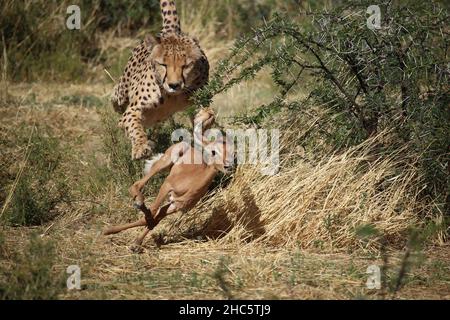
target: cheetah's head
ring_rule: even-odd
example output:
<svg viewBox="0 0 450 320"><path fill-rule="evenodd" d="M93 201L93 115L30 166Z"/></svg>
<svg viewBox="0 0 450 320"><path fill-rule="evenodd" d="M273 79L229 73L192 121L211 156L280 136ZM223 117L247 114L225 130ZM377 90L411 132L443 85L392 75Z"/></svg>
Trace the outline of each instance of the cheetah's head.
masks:
<svg viewBox="0 0 450 320"><path fill-rule="evenodd" d="M201 80L202 74L204 67L202 61L204 58L197 41L187 36L180 34L163 34L155 38L151 37L148 41L152 42L153 48L151 58L158 79L161 85L166 92L172 95L177 95L190 89L197 86Z"/></svg>

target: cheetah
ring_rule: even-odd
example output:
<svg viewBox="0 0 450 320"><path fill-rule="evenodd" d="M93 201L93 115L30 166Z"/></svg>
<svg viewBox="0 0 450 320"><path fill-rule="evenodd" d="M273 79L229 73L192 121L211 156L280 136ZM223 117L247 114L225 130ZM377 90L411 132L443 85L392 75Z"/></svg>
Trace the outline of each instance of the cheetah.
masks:
<svg viewBox="0 0 450 320"><path fill-rule="evenodd" d="M209 72L209 65L207 57L201 48L197 39L186 34L181 31L179 19L174 1L161 0L160 5L163 22L162 32L156 36L148 36L134 49L121 77L113 92L111 100L115 111L122 114L119 124L126 132L131 141L132 147L131 159L136 160L149 157L152 153L151 143L148 139L145 129L153 126L169 118L175 113L186 109L190 104L189 99L195 90L202 87L208 82Z"/></svg>

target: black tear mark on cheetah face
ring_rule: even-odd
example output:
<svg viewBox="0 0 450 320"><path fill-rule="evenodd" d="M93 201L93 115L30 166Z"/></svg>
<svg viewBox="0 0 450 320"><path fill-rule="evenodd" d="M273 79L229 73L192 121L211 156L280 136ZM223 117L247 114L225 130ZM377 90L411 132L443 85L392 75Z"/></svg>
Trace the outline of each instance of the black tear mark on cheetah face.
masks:
<svg viewBox="0 0 450 320"><path fill-rule="evenodd" d="M204 61L205 57L198 44L195 40L187 36L183 36L171 34L164 34L149 40L153 46L151 57L156 75L161 87L169 94L173 95L177 95L183 92L188 91L197 86L199 79L205 72Z"/></svg>

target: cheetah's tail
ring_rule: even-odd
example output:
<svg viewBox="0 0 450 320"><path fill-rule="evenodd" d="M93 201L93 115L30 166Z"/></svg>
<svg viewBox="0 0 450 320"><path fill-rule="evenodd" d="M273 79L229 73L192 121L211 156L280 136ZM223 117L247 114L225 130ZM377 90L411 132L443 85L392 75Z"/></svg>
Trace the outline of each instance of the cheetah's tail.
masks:
<svg viewBox="0 0 450 320"><path fill-rule="evenodd" d="M163 27L162 31L165 32L169 33L173 32L178 33L181 31L179 18L174 0L160 0L160 5L163 22Z"/></svg>

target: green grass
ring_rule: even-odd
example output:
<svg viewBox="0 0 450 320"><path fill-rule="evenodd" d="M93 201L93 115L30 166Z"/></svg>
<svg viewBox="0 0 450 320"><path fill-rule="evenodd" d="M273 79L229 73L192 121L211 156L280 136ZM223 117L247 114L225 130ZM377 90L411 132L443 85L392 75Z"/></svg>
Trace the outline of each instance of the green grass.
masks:
<svg viewBox="0 0 450 320"><path fill-rule="evenodd" d="M9 194L13 196L0 220L0 299L77 299L81 298L106 299L128 298L133 299L275 298L286 299L374 299L391 297L365 287L367 266L373 264L383 265L382 252L350 249L334 252L326 240L316 240L308 251L293 247L272 247L266 243L250 242L242 243L237 238L224 243L216 240L194 241L188 233L177 233L176 243L155 248L151 243L151 235L146 239L144 255L133 255L128 247L140 230L131 230L109 237L99 235L104 226L136 220L140 213L131 208L127 187L142 176L142 163L131 160L130 141L117 126L119 116L114 113L105 95L113 87L102 71L105 67L117 80L128 57L130 48L119 50L113 44L100 44L96 36L104 36L120 24L124 27L114 36L130 36L125 41L131 44L148 30L155 30L159 20L145 20L147 14L142 8L154 2L136 6L132 15L123 14L126 10L120 2L112 1L108 10L114 15L95 31L86 29L84 35L62 37L45 31L41 39L34 35L22 45L25 50L15 50L14 46L24 39L23 34L17 39L8 43L8 79L20 81L47 80L83 82L83 86L61 85L43 82L40 86L10 84L8 91L0 87L2 120L0 134L0 201L2 209ZM386 277L388 286L385 291L390 294L397 283L403 262L407 264L396 298L448 298L449 273L448 248L420 248L405 259L405 252L397 248L390 251ZM230 0L218 3L200 21L202 26L214 25L217 38L233 38L261 23L261 17L267 17L271 12L294 8L294 1L267 0L260 3ZM271 111L267 104L278 92L266 71L254 80L232 88L214 100L214 107L221 108L220 117L239 115L257 122ZM342 116L338 115L327 124L313 127L308 137L298 136L295 144L306 148L306 158L323 159L322 155L314 154L318 142L326 140L328 144L345 145L349 130ZM170 132L182 124L168 123L162 126L148 130L148 136L158 144L155 152L163 152L170 144ZM64 291L65 267L78 263L82 269L82 291ZM300 107L290 110L287 121L272 120L275 128L282 124L282 130L300 132L305 121L296 123L290 120L310 116ZM147 186L146 193L149 203L164 179L163 173L152 179ZM211 1L195 0L192 4L182 1L182 16L202 5L207 9ZM376 235L372 227L355 225L355 235L367 240ZM42 59L20 59L36 40L36 49L42 50ZM43 21L33 5L30 15L30 24ZM163 222L168 229L182 221L174 215ZM330 232L339 221L331 218L322 223ZM93 88L87 75L93 72L101 84ZM252 118L252 108L262 104L266 105L257 116ZM81 48L80 42L86 35L91 36L86 49ZM361 206L370 205L370 196L362 194ZM31 235L33 230L44 231L46 236ZM34 122L48 124L33 129ZM100 54L97 50L100 45L108 49ZM76 46L73 56L67 51ZM43 87L55 90L47 94ZM101 9L96 18L106 14ZM60 51L55 51L53 45L62 47ZM39 41L49 45L44 49ZM288 99L298 99L296 94ZM193 21L183 20L185 25Z"/></svg>
<svg viewBox="0 0 450 320"><path fill-rule="evenodd" d="M55 102L71 106L91 107L97 107L104 106L104 101L100 98L96 96L90 95L69 95L67 96L63 96Z"/></svg>
<svg viewBox="0 0 450 320"><path fill-rule="evenodd" d="M68 151L62 147L58 138L54 136L49 128L41 127L35 127L27 128L23 126L9 133L8 138L15 139L8 144L13 147L9 154L10 158L14 155L14 151L17 150L18 161L2 167L3 175L10 178L2 182L2 188L5 193L4 199L7 204L2 219L7 223L13 225L39 225L49 221L56 215L56 207L67 200L69 196L65 175L61 170L61 165ZM4 158L8 157L8 152L4 150Z"/></svg>
<svg viewBox="0 0 450 320"><path fill-rule="evenodd" d="M0 300L43 300L56 299L64 289L63 272L55 272L54 265L56 260L55 247L53 243L49 241L42 240L38 235L34 234L24 249L23 253L18 252L13 253L13 264L8 267L4 264L0 264Z"/></svg>

